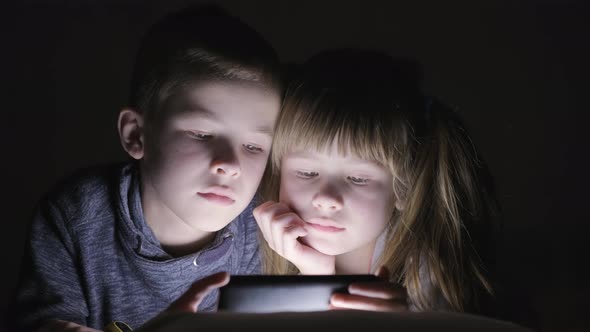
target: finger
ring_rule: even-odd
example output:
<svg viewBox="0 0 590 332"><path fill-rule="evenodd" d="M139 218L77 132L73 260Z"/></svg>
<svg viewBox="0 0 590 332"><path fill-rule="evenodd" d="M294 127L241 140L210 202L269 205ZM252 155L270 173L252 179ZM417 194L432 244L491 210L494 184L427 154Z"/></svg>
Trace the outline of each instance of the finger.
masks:
<svg viewBox="0 0 590 332"><path fill-rule="evenodd" d="M283 254L285 249L285 240L289 240L291 238L285 238L285 232L292 232L291 235L294 233L298 234L302 233L302 222L300 218L293 212L289 211L275 216L270 225L271 236L275 247L275 250L281 254Z"/></svg>
<svg viewBox="0 0 590 332"><path fill-rule="evenodd" d="M277 216L290 212L289 208L284 204L270 201L264 203L259 207L255 215L257 222L265 239L271 248L274 250L276 249L276 245L275 240L273 233L273 224L276 222Z"/></svg>
<svg viewBox="0 0 590 332"><path fill-rule="evenodd" d="M262 213L263 214L268 208L268 207L276 203L277 202L271 201L267 201L257 206L253 211L253 215L257 220L260 219Z"/></svg>
<svg viewBox="0 0 590 332"><path fill-rule="evenodd" d="M292 222L285 227L284 226L283 232L283 236L295 240L300 237L305 237L308 233L308 231L304 228L302 224L298 222Z"/></svg>
<svg viewBox="0 0 590 332"><path fill-rule="evenodd" d="M388 281L390 277L390 274L388 268L385 266L383 265L379 267L380 268L376 271L375 275L380 278Z"/></svg>
<svg viewBox="0 0 590 332"><path fill-rule="evenodd" d="M258 218L263 220L272 219L276 215L277 215L291 211L291 210L286 204L279 202L271 201L267 201L259 206L253 210L253 214L255 218Z"/></svg>
<svg viewBox="0 0 590 332"><path fill-rule="evenodd" d="M268 242L270 241L269 237L270 233L269 227L270 219L269 221L270 213L267 211L277 202L271 201L267 201L262 204L253 210L253 215L260 229L265 240Z"/></svg>
<svg viewBox="0 0 590 332"><path fill-rule="evenodd" d="M371 311L390 312L402 312L408 310L408 306L406 301L394 300L387 300L356 295L346 294L334 294L331 298L330 303L334 306L343 309L347 309Z"/></svg>
<svg viewBox="0 0 590 332"><path fill-rule="evenodd" d="M407 300L407 291L404 287L391 283L360 283L354 283L349 285L348 290L350 294L363 296L367 297L383 299L388 300Z"/></svg>
<svg viewBox="0 0 590 332"><path fill-rule="evenodd" d="M348 310L347 308L343 308L335 306L334 305L330 303L328 306L328 310Z"/></svg>
<svg viewBox="0 0 590 332"><path fill-rule="evenodd" d="M281 241L282 243L282 250L285 256L291 258L296 258L302 250L303 243L302 245L298 240L299 237L305 237L308 233L303 226L297 223L292 223L285 228L283 232Z"/></svg>
<svg viewBox="0 0 590 332"><path fill-rule="evenodd" d="M214 289L224 286L229 282L230 278L228 272L220 272L199 280L194 283L181 297L171 304L167 311L172 312L188 312L193 313L197 311L199 305L206 296Z"/></svg>
<svg viewBox="0 0 590 332"><path fill-rule="evenodd" d="M307 234L305 230L297 223L292 221L286 221L284 226L277 224L273 230L274 239L276 242L277 248L282 256L288 259L293 258L291 255L293 251L292 249L296 244L298 236L303 236Z"/></svg>

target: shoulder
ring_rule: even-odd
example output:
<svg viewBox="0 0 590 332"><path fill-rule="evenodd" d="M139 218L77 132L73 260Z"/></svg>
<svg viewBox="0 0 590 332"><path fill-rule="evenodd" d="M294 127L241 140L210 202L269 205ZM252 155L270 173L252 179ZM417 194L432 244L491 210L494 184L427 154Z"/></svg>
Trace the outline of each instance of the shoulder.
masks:
<svg viewBox="0 0 590 332"><path fill-rule="evenodd" d="M252 199L246 207L234 221L237 227L237 231L243 233L247 234L252 233L256 233L257 229L257 225L253 215L253 211L257 204L256 199Z"/></svg>
<svg viewBox="0 0 590 332"><path fill-rule="evenodd" d="M127 164L121 163L89 167L81 169L62 179L49 191L41 201L39 205L41 210L50 211L51 215L59 214L60 218L71 227L97 219L112 218L114 213L114 207L116 203L116 198L122 173L125 169L131 167Z"/></svg>
<svg viewBox="0 0 590 332"><path fill-rule="evenodd" d="M258 226L255 219L253 215L253 209L257 206L257 202L254 198L246 207L232 222L229 226L234 236L234 240L237 240L236 245L241 246L258 246Z"/></svg>
<svg viewBox="0 0 590 332"><path fill-rule="evenodd" d="M253 215L253 211L257 204L257 200L253 199L239 216L232 223L232 227L234 227L234 244L239 250L237 251L239 256L237 270L239 274L260 274L261 272L260 252L258 231L258 227Z"/></svg>

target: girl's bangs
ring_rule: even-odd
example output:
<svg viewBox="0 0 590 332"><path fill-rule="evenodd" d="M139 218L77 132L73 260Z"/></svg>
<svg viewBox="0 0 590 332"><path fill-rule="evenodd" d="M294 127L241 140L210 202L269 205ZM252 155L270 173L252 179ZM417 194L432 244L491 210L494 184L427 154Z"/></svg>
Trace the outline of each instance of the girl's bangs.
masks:
<svg viewBox="0 0 590 332"><path fill-rule="evenodd" d="M299 98L295 95L286 98L274 137L272 163L278 169L283 156L292 151L303 150L321 151L331 146L333 142L337 142L339 151L342 155L351 154L358 158L375 162L388 167L392 164L395 153L390 147L398 146L395 135L391 134L393 119L389 116L384 116L377 110L369 109L372 105L367 105L366 109L357 103L350 103L336 102L334 98L330 98L324 94L314 98Z"/></svg>

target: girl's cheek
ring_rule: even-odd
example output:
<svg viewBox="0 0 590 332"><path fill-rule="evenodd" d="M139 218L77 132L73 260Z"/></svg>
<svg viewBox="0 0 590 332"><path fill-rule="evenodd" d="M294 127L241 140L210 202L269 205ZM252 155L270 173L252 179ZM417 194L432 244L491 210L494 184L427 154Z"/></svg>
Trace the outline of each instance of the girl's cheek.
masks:
<svg viewBox="0 0 590 332"><path fill-rule="evenodd" d="M303 181L299 179L291 179L292 181L282 181L280 189L279 196L280 201L287 203L293 208L300 212L306 209L306 207L311 206L311 198L313 195L313 186L309 182Z"/></svg>
<svg viewBox="0 0 590 332"><path fill-rule="evenodd" d="M295 182L295 183L291 181L287 181L282 183L280 192L282 197L283 195L285 199L293 200L297 200L297 199L302 197L308 190L303 186L302 185Z"/></svg>
<svg viewBox="0 0 590 332"><path fill-rule="evenodd" d="M359 189L359 195L366 197L368 199L374 199L378 198L381 200L388 197L393 196L393 185L391 184L377 183L373 183Z"/></svg>

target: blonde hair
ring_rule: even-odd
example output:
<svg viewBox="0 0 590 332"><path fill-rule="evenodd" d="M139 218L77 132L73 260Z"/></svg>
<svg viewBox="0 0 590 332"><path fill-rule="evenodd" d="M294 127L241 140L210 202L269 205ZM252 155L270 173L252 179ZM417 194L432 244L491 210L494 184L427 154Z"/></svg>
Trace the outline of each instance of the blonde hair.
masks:
<svg viewBox="0 0 590 332"><path fill-rule="evenodd" d="M392 274L392 281L406 285L411 302L420 310L436 309L433 291L439 292L454 311L468 311L477 306L478 293L492 293L492 288L476 245L486 245L487 230L495 213L491 184L485 181L487 172L462 124L452 111L435 101L428 105L414 82L408 80L393 59L381 53L365 51L341 50L320 54L304 65L299 76L289 86L277 124L270 162L261 187L263 198L267 200L278 200L281 160L284 155L296 148L322 149L336 139L342 151L348 150L360 158L380 163L392 172L395 198L402 202L403 209L395 209L390 219L388 237L379 262L387 266ZM269 274L297 274L296 268L269 248L261 238L264 271Z"/></svg>

